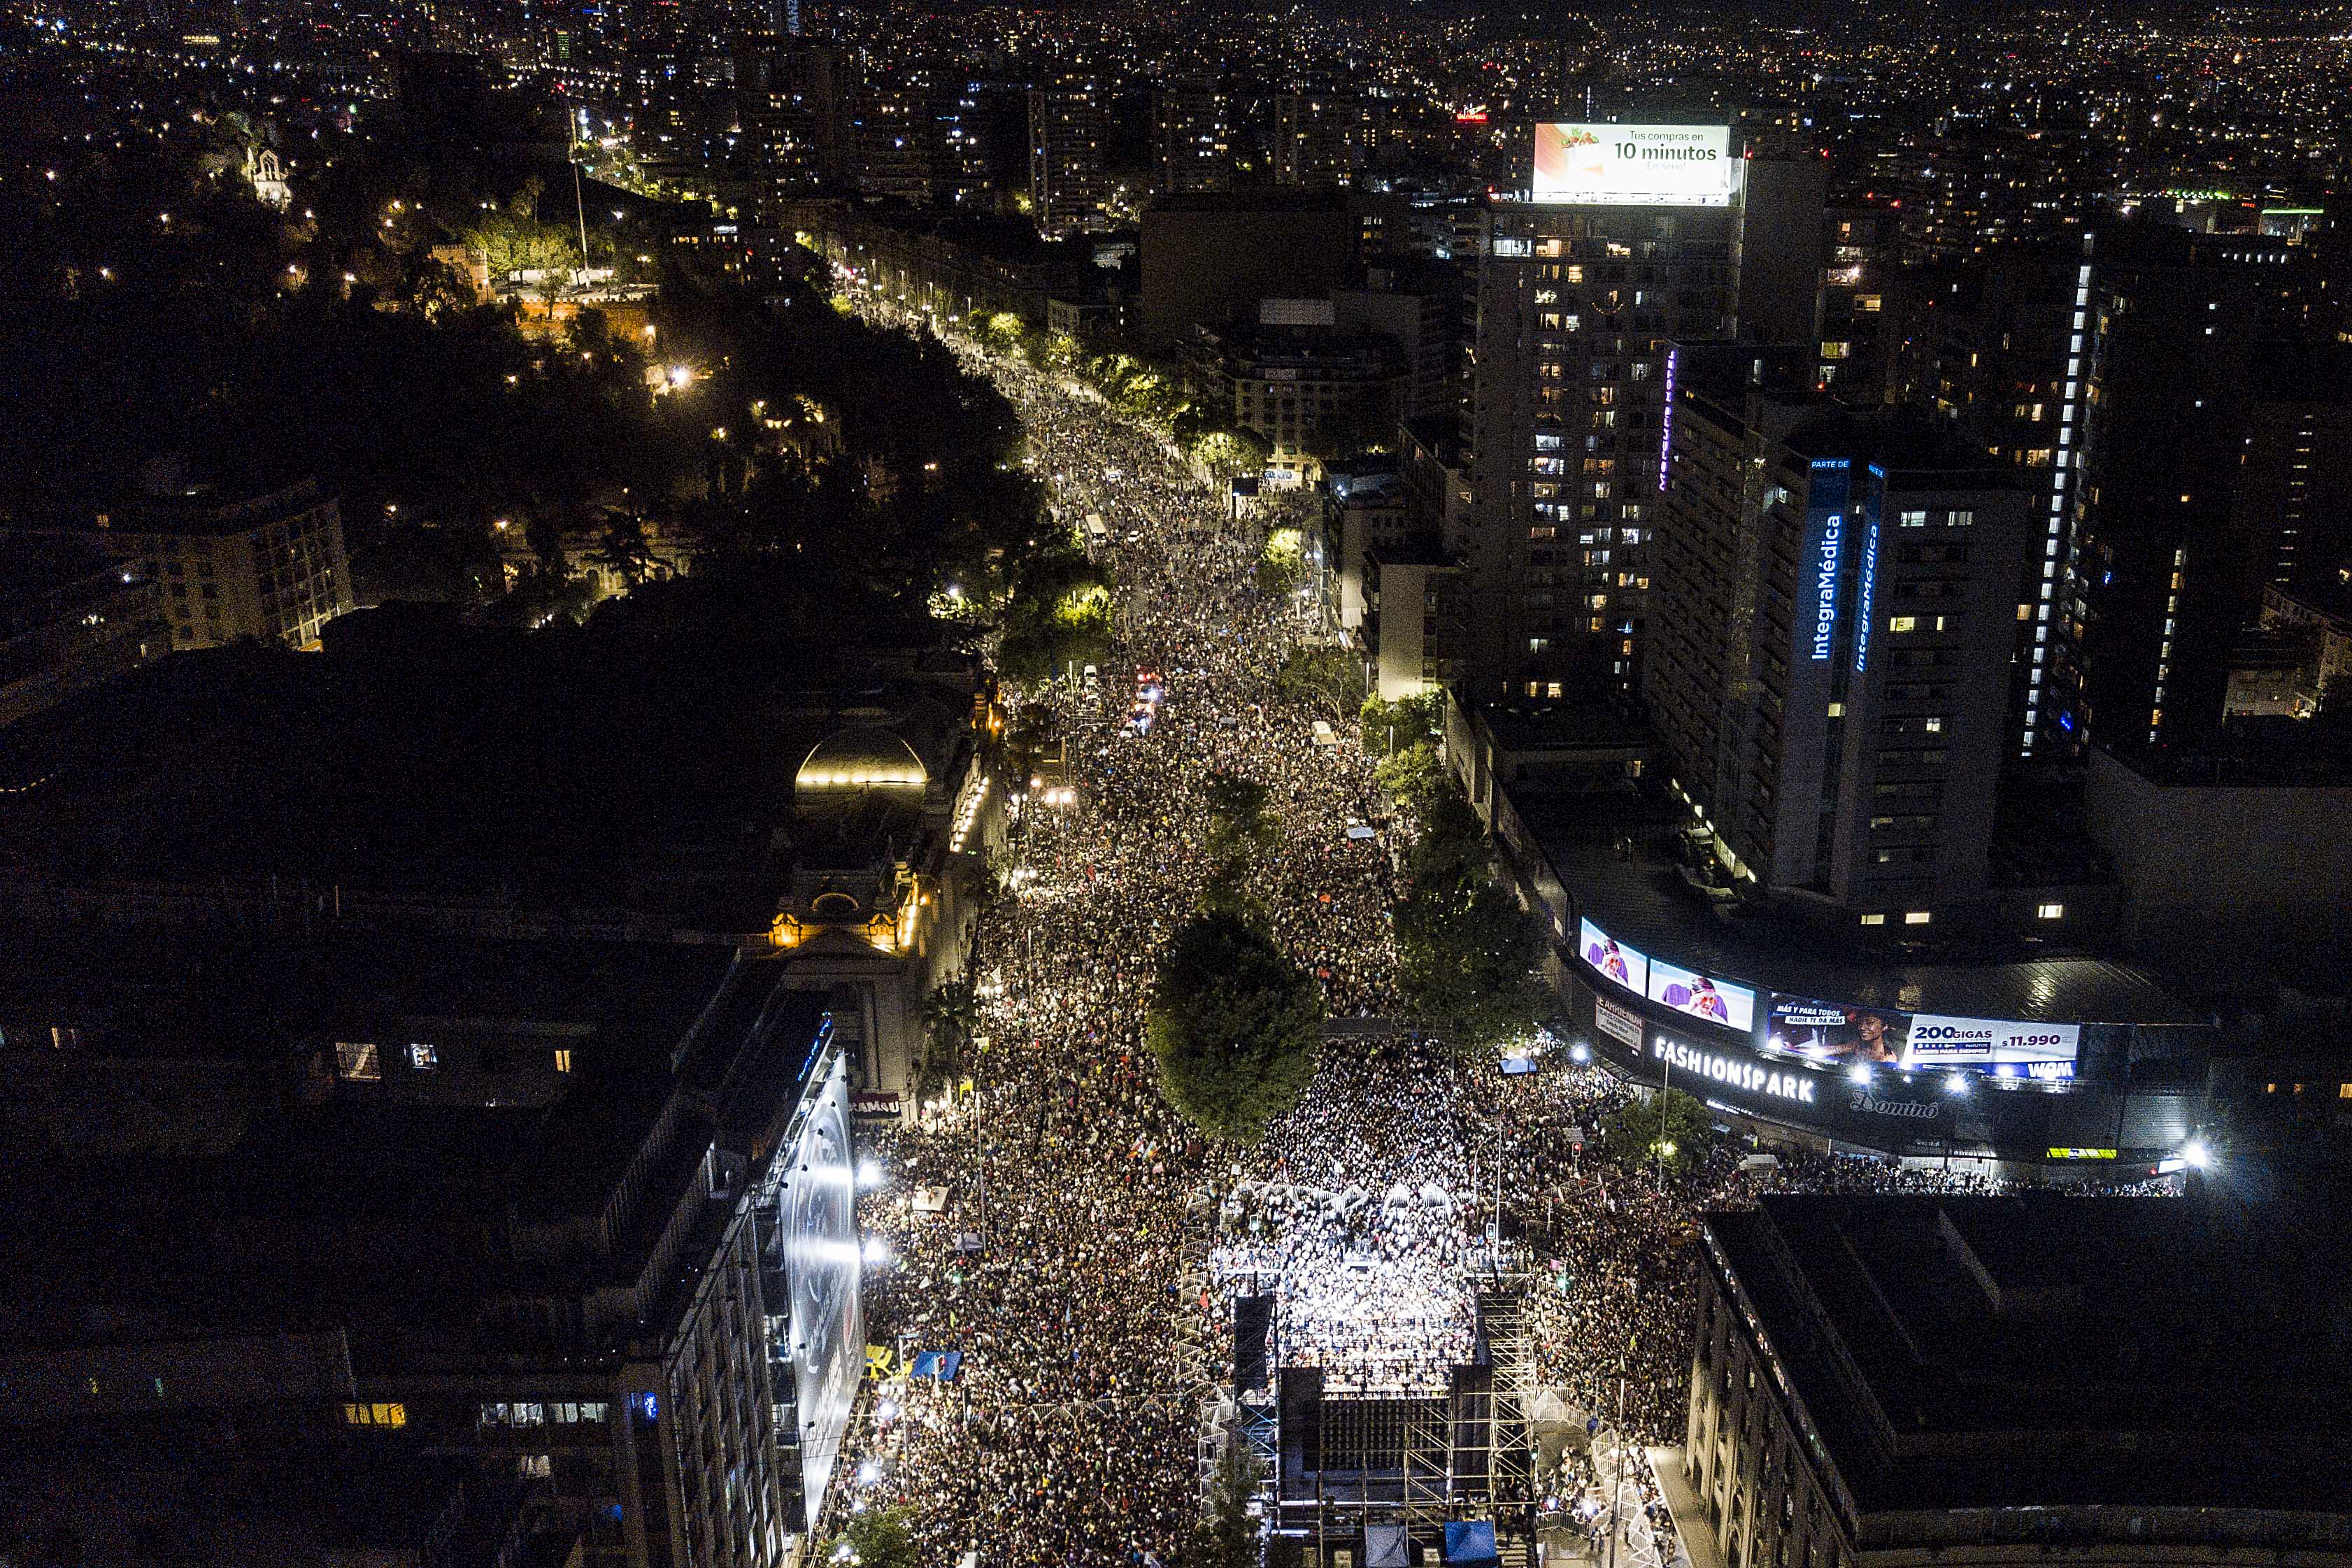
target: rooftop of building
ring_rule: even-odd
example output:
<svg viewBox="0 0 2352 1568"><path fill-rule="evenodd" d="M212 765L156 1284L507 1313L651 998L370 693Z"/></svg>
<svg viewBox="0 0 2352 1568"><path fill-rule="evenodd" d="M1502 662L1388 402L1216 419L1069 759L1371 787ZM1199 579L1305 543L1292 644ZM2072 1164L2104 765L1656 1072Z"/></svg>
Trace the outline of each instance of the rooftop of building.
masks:
<svg viewBox="0 0 2352 1568"><path fill-rule="evenodd" d="M109 600L152 593L121 565L110 562L95 542L76 536L17 539L0 551L0 641L89 612Z"/></svg>
<svg viewBox="0 0 2352 1568"><path fill-rule="evenodd" d="M2352 625L2352 563L2347 563L2334 580L2324 580L2293 585L2265 585L2265 602L2275 599L2292 609L2331 620L2343 625Z"/></svg>
<svg viewBox="0 0 2352 1568"><path fill-rule="evenodd" d="M1804 400L1820 407L1790 430L1784 444L1797 455L1810 458L1843 458L1884 469L1891 488L1949 488L1980 490L2023 489L2027 483L2011 466L1994 461L1951 429L1910 410L1856 411L1819 396Z"/></svg>
<svg viewBox="0 0 2352 1568"><path fill-rule="evenodd" d="M0 1348L30 1348L108 1339L341 1326L377 1355L400 1343L443 1357L528 1348L483 1338L483 1305L496 1297L578 1294L631 1280L712 1137L755 1133L740 1086L757 1085L771 1115L790 1110L826 1003L820 994L775 993L776 965L735 964L728 949L660 944L297 940L194 943L184 984L170 976L166 940L122 942L139 932L10 931L20 961L0 963L20 998L55 967L69 968L114 998L71 1049L13 1030L0 1064L11 1089L1 1163ZM540 1058L540 1094L457 1058L459 1037L568 1053L560 1069ZM386 1058L373 1082L317 1077L317 1054L350 1038L376 1042ZM443 1052L428 1102L391 1081L407 1067L390 1059L420 1037ZM640 1152L650 1159L640 1200L619 1205L622 1229L591 1245ZM676 1132L656 1135L680 1085L710 1097ZM157 1071L156 1054L210 1057L204 1074Z"/></svg>
<svg viewBox="0 0 2352 1568"><path fill-rule="evenodd" d="M1864 1513L2105 1505L2340 1512L2352 1493L2352 1457L2336 1393L2352 1380L2352 1343L2341 1331L2352 1300L2352 1236L2324 1207L2284 1200L2242 1206L2221 1193L2179 1201L2033 1194L2007 1197L1772 1195L1757 1211L1710 1215L1706 1229L1755 1306L1761 1325L1845 1485Z"/></svg>
<svg viewBox="0 0 2352 1568"><path fill-rule="evenodd" d="M0 921L0 1047L44 1048L54 1025L79 1028L82 1054L117 1059L273 1059L298 1035L327 1038L344 1026L460 1021L487 1033L508 1027L579 1040L584 1061L672 1049L720 984L732 951L720 945L488 940L337 931L331 919L331 890L286 886L277 919L291 935L277 936L220 924L200 928Z"/></svg>
<svg viewBox="0 0 2352 1568"><path fill-rule="evenodd" d="M1432 416L1407 421L1401 427L1412 439L1415 449L1406 457L1416 460L1425 455L1428 459L1449 468L1461 467L1465 460L1462 438L1457 421L1450 416Z"/></svg>
<svg viewBox="0 0 2352 1568"><path fill-rule="evenodd" d="M1231 323L1197 323L1195 331L1201 340L1222 350L1231 359L1245 360L1257 364L1317 366L1354 362L1373 363L1379 369L1401 373L1404 367L1402 354L1392 337L1375 331L1357 331L1337 327L1241 321Z"/></svg>
<svg viewBox="0 0 2352 1568"><path fill-rule="evenodd" d="M1417 535L1374 547L1370 552L1370 559L1381 567L1413 567L1441 569L1457 567L1460 563L1455 556L1444 549L1442 542L1425 535Z"/></svg>
<svg viewBox="0 0 2352 1568"><path fill-rule="evenodd" d="M1644 719L1618 706L1603 702L1562 702L1527 701L1480 705L1476 714L1493 737L1497 751L1506 753L1613 750L1653 744L1655 735Z"/></svg>
<svg viewBox="0 0 2352 1568"><path fill-rule="evenodd" d="M0 787L16 791L0 825L0 865L63 880L252 879L531 907L611 908L652 929L763 930L789 870L793 836L870 858L888 846L835 844L850 820L835 809L815 822L795 802L794 777L815 746L846 731L891 732L934 782L954 778L973 736L970 668L929 668L903 650L798 639L744 648L709 637L687 659L668 631L618 620L564 637L419 628L407 649L361 634L316 656L247 647L179 655L16 726L0 764Z"/></svg>
<svg viewBox="0 0 2352 1568"><path fill-rule="evenodd" d="M2051 949L2023 941L2006 945L1944 941L1885 945L1854 938L1847 947L1815 926L1727 896L1707 896L1685 879L1677 861L1652 847L1662 836L1689 826L1689 816L1664 799L1628 791L1564 795L1514 789L1512 802L1550 861L1578 911L1623 943L1652 956L1751 987L1865 1006L2025 1022L2196 1025L2210 1021L2137 968L2112 959Z"/></svg>
<svg viewBox="0 0 2352 1568"><path fill-rule="evenodd" d="M185 482L182 467L161 459L143 475L138 494L70 507L33 508L14 515L0 514L0 533L15 527L43 532L211 535L235 534L301 514L331 500L312 479L247 491L228 492L210 485Z"/></svg>
<svg viewBox="0 0 2352 1568"><path fill-rule="evenodd" d="M1221 192L1171 194L1157 196L1144 213L1147 226L1152 217L1171 215L1197 215L1260 216L1286 213L1343 213L1349 210L1352 197L1342 190L1281 186L1255 186Z"/></svg>
<svg viewBox="0 0 2352 1568"><path fill-rule="evenodd" d="M2352 716L2325 710L2311 721L2281 716L2240 716L2229 718L2213 735L2195 746L2171 744L2100 747L2101 752L2152 784L2166 787L2254 789L2306 788L2338 790L2352 788Z"/></svg>

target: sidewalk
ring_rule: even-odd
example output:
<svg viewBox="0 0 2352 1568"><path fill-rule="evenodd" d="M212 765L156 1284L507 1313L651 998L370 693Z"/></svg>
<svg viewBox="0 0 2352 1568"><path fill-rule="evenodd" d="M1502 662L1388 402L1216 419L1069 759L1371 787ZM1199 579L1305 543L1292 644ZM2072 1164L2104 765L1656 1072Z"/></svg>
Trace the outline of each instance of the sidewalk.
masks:
<svg viewBox="0 0 2352 1568"><path fill-rule="evenodd" d="M1691 1489L1683 1466L1683 1451L1678 1447L1651 1447L1645 1451L1662 1494L1674 1519L1676 1535L1693 1568L1727 1568L1702 1505Z"/></svg>

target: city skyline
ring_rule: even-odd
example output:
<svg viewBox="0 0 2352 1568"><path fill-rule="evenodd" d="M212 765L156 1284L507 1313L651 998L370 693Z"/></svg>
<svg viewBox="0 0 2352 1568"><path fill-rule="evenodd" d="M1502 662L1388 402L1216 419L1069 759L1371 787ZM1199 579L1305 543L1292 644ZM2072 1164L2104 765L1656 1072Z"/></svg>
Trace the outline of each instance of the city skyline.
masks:
<svg viewBox="0 0 2352 1568"><path fill-rule="evenodd" d="M2122 1568L2277 1556L2349 1568L2341 1289L2352 1102L2352 8L2221 5L1379 6L63 0L0 16L0 1563L464 1568L1995 1568L2056 1549Z"/></svg>

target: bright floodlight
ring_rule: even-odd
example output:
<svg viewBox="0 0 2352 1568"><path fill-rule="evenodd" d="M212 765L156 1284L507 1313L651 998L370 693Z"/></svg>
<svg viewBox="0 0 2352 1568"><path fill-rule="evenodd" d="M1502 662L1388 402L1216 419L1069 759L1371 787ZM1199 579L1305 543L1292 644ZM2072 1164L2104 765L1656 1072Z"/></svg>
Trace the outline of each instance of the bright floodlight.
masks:
<svg viewBox="0 0 2352 1568"><path fill-rule="evenodd" d="M1948 1091L1954 1094L1966 1094L1970 1092L1971 1084L1968 1075L1961 1071L1954 1071L1946 1079L1945 1087Z"/></svg>
<svg viewBox="0 0 2352 1568"><path fill-rule="evenodd" d="M876 1485L880 1479L881 1468L877 1460L869 1458L861 1463L856 1475L859 1486L869 1487Z"/></svg>
<svg viewBox="0 0 2352 1568"><path fill-rule="evenodd" d="M667 378L669 385L674 388L683 388L691 384L694 373L690 366L683 365L670 367Z"/></svg>
<svg viewBox="0 0 2352 1568"><path fill-rule="evenodd" d="M884 1168L879 1161L869 1157L859 1163L856 1173L856 1184L862 1188L872 1188L881 1185L885 1179Z"/></svg>
<svg viewBox="0 0 2352 1568"><path fill-rule="evenodd" d="M864 1238L862 1248L863 1261L868 1266L880 1266L889 1263L891 1255L889 1246L886 1238L877 1235L869 1235Z"/></svg>
<svg viewBox="0 0 2352 1568"><path fill-rule="evenodd" d="M2193 1137L2181 1148L2181 1156L2189 1167L2200 1170L2210 1168L2212 1157L2210 1148L2201 1138Z"/></svg>
<svg viewBox="0 0 2352 1568"><path fill-rule="evenodd" d="M1588 1063L1591 1058L1591 1047L1585 1042L1578 1041L1570 1047L1570 1057L1573 1061L1580 1064Z"/></svg>
<svg viewBox="0 0 2352 1568"><path fill-rule="evenodd" d="M1874 1069L1868 1061L1857 1061L1849 1068L1848 1076L1851 1081L1861 1086L1867 1087L1872 1083L1874 1077Z"/></svg>

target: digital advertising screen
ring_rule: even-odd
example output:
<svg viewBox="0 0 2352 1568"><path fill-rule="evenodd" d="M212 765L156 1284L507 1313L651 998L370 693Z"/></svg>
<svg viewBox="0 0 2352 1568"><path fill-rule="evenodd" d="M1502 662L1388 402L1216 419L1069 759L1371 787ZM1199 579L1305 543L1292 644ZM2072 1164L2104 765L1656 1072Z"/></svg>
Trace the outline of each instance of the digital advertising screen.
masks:
<svg viewBox="0 0 2352 1568"><path fill-rule="evenodd" d="M1728 125L1596 124L1539 121L1536 126L1531 196L1535 203L1555 205L1727 207L1738 181L1738 160L1733 156Z"/></svg>
<svg viewBox="0 0 2352 1568"><path fill-rule="evenodd" d="M1838 1004L1776 993L1771 996L1764 1050L1818 1062L1878 1062L1906 1070L1961 1067L1988 1071L1995 1076L2055 1079L2071 1079L2079 1047L2080 1026L1922 1014Z"/></svg>
<svg viewBox="0 0 2352 1568"><path fill-rule="evenodd" d="M1764 1049L1771 1053L1819 1062L1871 1061L1899 1065L1911 1018L1905 1013L1833 1004L1776 993L1771 996Z"/></svg>
<svg viewBox="0 0 2352 1568"><path fill-rule="evenodd" d="M1714 979L1662 960L1652 960L1649 965L1648 998L1696 1018L1743 1031L1752 1030L1756 994L1748 988Z"/></svg>
<svg viewBox="0 0 2352 1568"><path fill-rule="evenodd" d="M1600 974L1638 994L1646 994L1649 961L1646 955L1611 938L1590 920L1580 920L1579 952L1584 962Z"/></svg>
<svg viewBox="0 0 2352 1568"><path fill-rule="evenodd" d="M2070 1077L2079 1050L2080 1026L2010 1021L1920 1014L1912 1016L1904 1055L1906 1066L1929 1068L1946 1065L1984 1066L1999 1073L2002 1068L2021 1067L2032 1077ZM2032 1070L2063 1067L2065 1072Z"/></svg>

